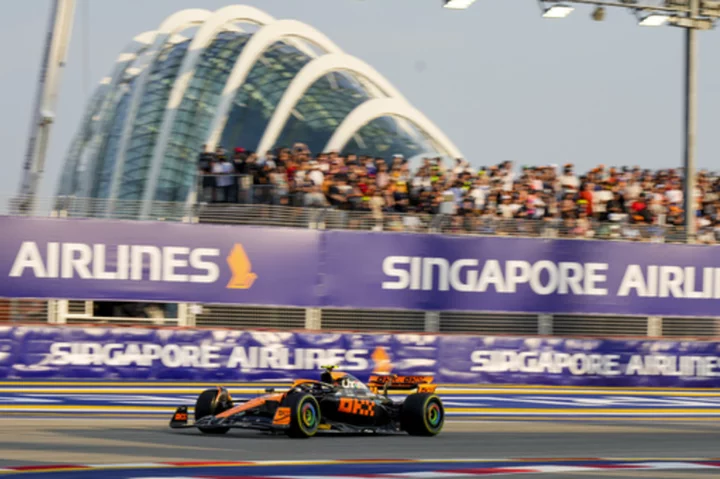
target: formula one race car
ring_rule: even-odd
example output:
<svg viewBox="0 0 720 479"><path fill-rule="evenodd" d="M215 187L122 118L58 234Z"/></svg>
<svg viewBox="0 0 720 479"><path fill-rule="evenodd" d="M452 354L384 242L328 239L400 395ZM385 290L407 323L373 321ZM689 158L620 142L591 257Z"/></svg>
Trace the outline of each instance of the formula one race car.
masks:
<svg viewBox="0 0 720 479"><path fill-rule="evenodd" d="M205 434L223 434L232 428L254 429L275 432L283 432L293 438L305 438L314 436L318 431L342 433L392 433L403 432L418 436L434 436L440 432L444 424L445 412L441 400L435 393L436 386L431 376L372 375L366 385L350 374L333 371L334 366L324 366L320 381L307 379L296 380L286 392L276 392L272 389L267 389L266 394L252 399L235 401L224 387L206 390L199 395L194 410L195 422L188 424L188 406L178 407L170 422L170 428L197 428ZM410 393L404 400L394 401L387 395L389 390L405 390Z"/></svg>

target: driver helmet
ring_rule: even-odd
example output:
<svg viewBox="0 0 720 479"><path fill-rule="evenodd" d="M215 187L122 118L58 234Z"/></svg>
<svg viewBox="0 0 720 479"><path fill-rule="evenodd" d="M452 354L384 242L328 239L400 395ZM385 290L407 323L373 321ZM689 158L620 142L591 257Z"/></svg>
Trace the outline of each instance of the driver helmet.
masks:
<svg viewBox="0 0 720 479"><path fill-rule="evenodd" d="M334 384L334 381L332 375L329 371L324 371L321 375L321 382L329 384Z"/></svg>
<svg viewBox="0 0 720 479"><path fill-rule="evenodd" d="M324 371L321 376L321 381L328 384L332 384L334 386L344 388L356 388L356 381L350 376L346 374L338 373L334 374L328 371Z"/></svg>

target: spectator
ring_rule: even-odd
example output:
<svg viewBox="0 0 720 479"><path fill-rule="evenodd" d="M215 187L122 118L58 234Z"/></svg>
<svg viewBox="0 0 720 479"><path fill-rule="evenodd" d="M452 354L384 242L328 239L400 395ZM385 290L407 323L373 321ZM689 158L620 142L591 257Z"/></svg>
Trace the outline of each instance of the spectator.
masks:
<svg viewBox="0 0 720 479"><path fill-rule="evenodd" d="M570 237L599 237L649 240L659 232L681 231L684 222L683 211L684 201L682 172L677 170L650 171L635 167L616 167L601 165L582 175L576 173L573 165L524 166L516 174L512 161L473 169L465 159L454 158L447 167L444 158L424 158L414 170L401 153L383 158L333 152L313 154L302 142L289 147L263 153L262 158L242 148L235 148L230 162L222 148L211 154L205 146L198 159L198 169L205 199L236 202L241 197L256 203L334 208L368 214L362 222L355 216L340 215L336 218L356 218L354 224L372 224L374 228L401 228L404 232L435 225L447 231L481 234L554 234L558 231ZM699 172L694 209L704 242L715 242L720 228L720 179L707 172ZM458 218L439 221L421 219L421 215L444 215Z"/></svg>
<svg viewBox="0 0 720 479"><path fill-rule="evenodd" d="M203 145L202 151L199 156L198 161L198 173L200 180L200 195L201 201L214 201L215 185L215 181L212 175L214 167L215 155L207 149L207 145Z"/></svg>
<svg viewBox="0 0 720 479"><path fill-rule="evenodd" d="M221 147L216 152L217 160L214 164L212 172L215 176L217 190L221 195L224 202L235 202L237 198L233 200L231 196L234 179L232 175L234 168L225 154L225 152Z"/></svg>

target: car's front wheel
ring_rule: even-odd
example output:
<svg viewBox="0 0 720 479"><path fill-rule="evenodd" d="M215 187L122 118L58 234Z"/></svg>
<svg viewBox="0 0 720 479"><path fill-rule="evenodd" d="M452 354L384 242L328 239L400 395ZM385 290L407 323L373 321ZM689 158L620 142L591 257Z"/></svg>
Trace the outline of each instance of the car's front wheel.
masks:
<svg viewBox="0 0 720 479"><path fill-rule="evenodd" d="M200 419L209 416L213 416L219 414L228 408L226 404L228 392L222 388L215 389L209 389L200 394L196 402L194 411L196 423ZM229 428L206 428L200 427L197 429L206 434L224 434L228 432Z"/></svg>
<svg viewBox="0 0 720 479"><path fill-rule="evenodd" d="M321 420L321 412L318 402L315 397L309 394L301 393L292 393L286 399L283 405L290 408L290 425L287 431L288 436L295 438L308 438L314 436L318 431Z"/></svg>
<svg viewBox="0 0 720 479"><path fill-rule="evenodd" d="M411 435L420 436L436 436L442 429L444 424L445 414L444 408L442 402L439 397L434 394L424 393L416 393L408 396L404 402L400 412L401 426L404 431Z"/></svg>

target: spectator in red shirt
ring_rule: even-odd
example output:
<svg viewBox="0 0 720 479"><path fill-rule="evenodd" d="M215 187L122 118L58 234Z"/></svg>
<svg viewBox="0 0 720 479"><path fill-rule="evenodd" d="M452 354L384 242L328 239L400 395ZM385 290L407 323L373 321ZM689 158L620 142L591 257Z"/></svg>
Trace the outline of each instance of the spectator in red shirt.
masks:
<svg viewBox="0 0 720 479"><path fill-rule="evenodd" d="M593 191L594 185L589 182L584 183L578 196L580 201L584 201L583 206L585 212L588 217L593 217Z"/></svg>

